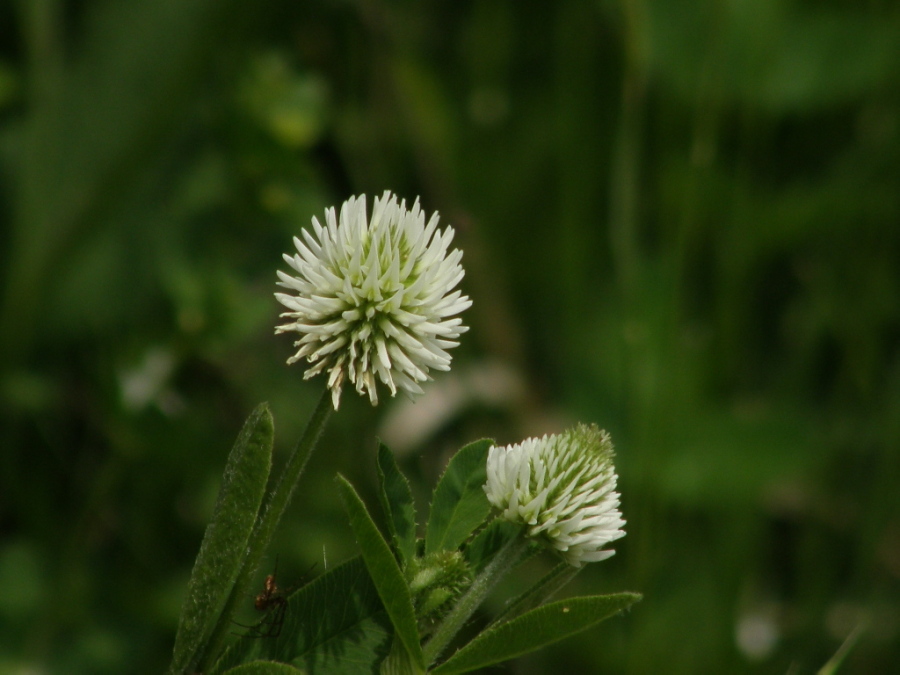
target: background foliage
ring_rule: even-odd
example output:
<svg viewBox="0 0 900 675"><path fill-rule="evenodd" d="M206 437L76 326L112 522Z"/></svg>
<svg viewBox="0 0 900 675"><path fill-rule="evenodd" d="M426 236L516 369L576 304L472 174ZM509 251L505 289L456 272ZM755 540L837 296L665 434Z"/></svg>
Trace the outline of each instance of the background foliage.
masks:
<svg viewBox="0 0 900 675"><path fill-rule="evenodd" d="M375 410L348 394L303 482L268 564L285 584L348 559L356 550L332 477L340 470L374 503L375 435L383 437L415 479L420 508L452 449L484 435L507 443L583 420L608 428L616 441L627 530L615 557L579 576L574 592L641 591L646 598L630 614L496 672L808 673L818 670L857 626L864 629L842 672L885 672L900 660L900 519L896 494L900 449L900 6L886 0L671 0L406 2L402 0L121 2L106 0L21 0L0 8L0 672L160 673L168 662L186 583L233 439L258 401L269 400L276 420L276 465L299 434L322 386L285 367L290 341L273 337L275 271L294 234L325 207L354 194L393 190L454 224L468 273L463 287L475 300L452 374L440 376L416 406L393 400ZM552 561L540 557L509 582L511 592L543 574Z"/></svg>

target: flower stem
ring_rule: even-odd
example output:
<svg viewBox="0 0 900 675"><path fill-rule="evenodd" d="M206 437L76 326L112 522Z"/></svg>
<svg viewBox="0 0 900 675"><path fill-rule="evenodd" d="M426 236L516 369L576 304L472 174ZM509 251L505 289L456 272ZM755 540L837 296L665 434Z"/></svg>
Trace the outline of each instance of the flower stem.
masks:
<svg viewBox="0 0 900 675"><path fill-rule="evenodd" d="M423 648L425 663L429 666L436 660L483 601L489 592L503 576L507 572L515 565L530 543L528 539L520 534L509 541L496 553L493 559L476 578L470 587L440 624Z"/></svg>
<svg viewBox="0 0 900 675"><path fill-rule="evenodd" d="M301 437L286 464L277 483L262 508L248 540L246 558L200 659L198 672L209 672L219 655L221 646L230 629L231 620L240 601L248 596L252 579L281 519L289 503L301 475L315 448L322 431L333 409L329 391L326 387Z"/></svg>

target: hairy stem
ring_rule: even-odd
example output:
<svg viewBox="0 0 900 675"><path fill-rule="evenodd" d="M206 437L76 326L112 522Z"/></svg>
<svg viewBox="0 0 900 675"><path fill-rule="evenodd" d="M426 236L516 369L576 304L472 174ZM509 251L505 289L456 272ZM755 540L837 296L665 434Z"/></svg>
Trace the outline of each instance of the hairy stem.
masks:
<svg viewBox="0 0 900 675"><path fill-rule="evenodd" d="M497 552L492 560L473 582L471 586L441 623L423 648L426 665L432 665L483 601L489 592L496 584L516 563L529 545L529 540L521 535L512 539Z"/></svg>

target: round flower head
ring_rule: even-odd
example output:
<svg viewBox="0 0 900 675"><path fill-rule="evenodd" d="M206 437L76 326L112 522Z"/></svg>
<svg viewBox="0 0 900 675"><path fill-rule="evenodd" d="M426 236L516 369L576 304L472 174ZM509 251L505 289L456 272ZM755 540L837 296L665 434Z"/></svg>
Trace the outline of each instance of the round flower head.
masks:
<svg viewBox="0 0 900 675"><path fill-rule="evenodd" d="M295 331L301 335L294 345L299 349L288 361L288 365L304 358L311 365L304 374L305 380L327 370L334 408L338 408L343 382L349 379L359 394L368 394L373 405L377 403L376 378L395 395L399 387L411 396L422 393L420 383L430 379L429 370L449 370L451 359L446 350L457 345L456 338L468 329L457 315L471 305L469 298L453 290L464 276L459 249L447 250L455 232L449 227L438 231L438 213L433 214L427 222L417 199L411 210L388 191L375 200L371 218L367 217L365 196L353 197L344 202L338 215L332 207L326 210L324 228L314 216L311 230L302 230L302 239L294 237L297 254L283 256L296 275L279 272L279 285L291 291L274 295L289 310L280 315L291 320L276 328L276 333Z"/></svg>
<svg viewBox="0 0 900 675"><path fill-rule="evenodd" d="M617 479L613 464L613 447L608 434L593 425L580 425L561 434L528 439L519 444L490 448L487 463L487 482L484 489L490 503L502 511L501 516L509 521L526 526L526 536L538 538L561 553L569 564L579 568L583 563L603 560L613 555L614 550L602 550L605 545L626 535L622 528L625 523L619 510L619 494L615 491Z"/></svg>

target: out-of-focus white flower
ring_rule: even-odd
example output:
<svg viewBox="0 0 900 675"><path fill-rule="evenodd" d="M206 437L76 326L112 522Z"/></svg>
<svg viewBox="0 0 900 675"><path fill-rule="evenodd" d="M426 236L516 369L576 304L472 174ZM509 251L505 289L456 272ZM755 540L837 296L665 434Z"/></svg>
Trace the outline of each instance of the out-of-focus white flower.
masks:
<svg viewBox="0 0 900 675"><path fill-rule="evenodd" d="M457 315L472 305L470 299L454 289L464 276L459 249L447 252L455 231L450 227L438 231L438 213L426 220L417 199L410 210L388 190L379 198L375 198L371 218L367 217L365 196L353 197L344 202L338 215L333 207L326 210L324 228L314 216L311 231L304 229L301 238L293 238L297 254L283 256L296 275L279 272L279 285L291 291L274 295L289 310L280 315L291 320L276 328L276 333L297 332L301 337L294 343L298 350L288 361L288 365L304 358L311 365L304 374L305 380L327 370L333 405L337 410L345 378L362 394L367 393L373 405L378 403L376 380L380 380L395 395L399 387L411 396L422 393L420 383L430 379L429 369L449 371L451 358L447 350L457 345L456 339L467 329Z"/></svg>
<svg viewBox="0 0 900 675"><path fill-rule="evenodd" d="M580 425L561 434L528 439L519 444L490 448L487 463L487 482L484 489L490 503L501 511L501 517L524 526L526 535L541 540L561 553L569 564L579 568L583 563L603 560L613 555L614 550L602 550L607 544L624 536L624 521L619 510L620 499L616 489L617 476L613 463L613 448L609 435L594 425Z"/></svg>

